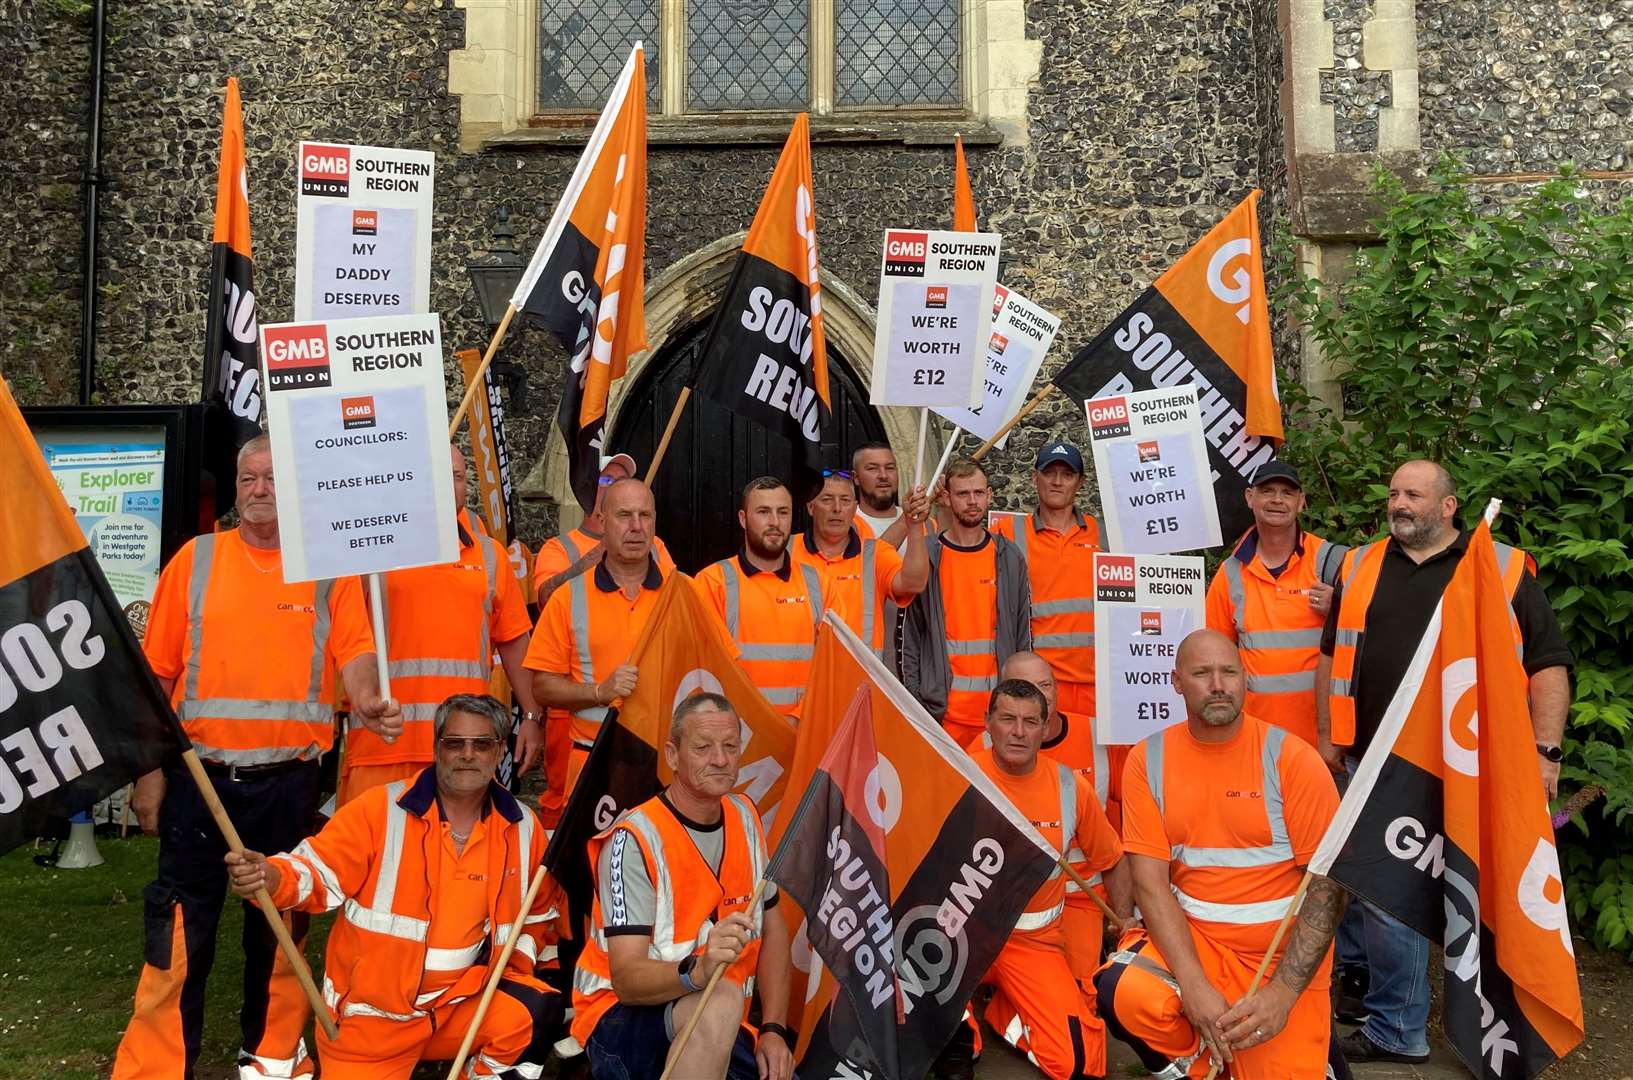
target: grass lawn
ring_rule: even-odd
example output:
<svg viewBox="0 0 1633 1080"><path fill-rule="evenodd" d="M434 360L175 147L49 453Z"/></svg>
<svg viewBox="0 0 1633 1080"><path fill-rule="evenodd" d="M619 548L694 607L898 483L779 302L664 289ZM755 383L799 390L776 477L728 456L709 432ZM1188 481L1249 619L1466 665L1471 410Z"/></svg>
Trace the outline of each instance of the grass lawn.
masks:
<svg viewBox="0 0 1633 1080"><path fill-rule="evenodd" d="M130 1015L142 958L142 890L154 875L158 840L134 835L126 840L98 838L98 847L107 863L89 870L61 870L36 866L32 858L37 851L29 845L0 857L0 897L6 898L0 920L0 1077L12 1080L91 1080L105 1076ZM226 1075L239 1047L237 1012L241 1000L242 956L238 945L244 914L240 903L230 899L223 916L216 959L208 985L208 1004L200 1076ZM318 967L330 919L315 920L306 952Z"/></svg>

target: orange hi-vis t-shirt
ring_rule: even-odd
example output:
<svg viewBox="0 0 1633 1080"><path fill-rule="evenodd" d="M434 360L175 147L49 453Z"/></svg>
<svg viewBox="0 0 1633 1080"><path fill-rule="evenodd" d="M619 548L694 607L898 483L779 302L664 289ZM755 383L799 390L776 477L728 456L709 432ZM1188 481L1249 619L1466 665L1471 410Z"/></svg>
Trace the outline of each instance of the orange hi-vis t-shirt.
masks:
<svg viewBox="0 0 1633 1080"><path fill-rule="evenodd" d="M1065 532L1043 526L1039 512L1021 518L1005 516L995 519L991 530L1014 541L1026 561L1031 590L1033 650L1049 662L1057 681L1083 684L1092 688L1095 682L1093 555L1100 547L1097 523L1074 512L1074 524Z"/></svg>
<svg viewBox="0 0 1633 1080"><path fill-rule="evenodd" d="M796 720L806 684L818 625L828 604L822 573L785 555L780 571L759 571L741 554L722 560L704 569L695 577L724 628L724 636L739 647L738 664L768 702Z"/></svg>
<svg viewBox="0 0 1633 1080"><path fill-rule="evenodd" d="M350 766L413 763L430 764L434 759L432 723L438 704L455 694L487 694L494 647L529 633L531 622L507 553L485 533L466 531L457 562L391 571L383 575L389 669L393 697L403 709L404 730L395 742L389 744L354 720L347 734L347 761Z"/></svg>
<svg viewBox="0 0 1633 1080"><path fill-rule="evenodd" d="M971 750L972 759L1055 849L1066 855L1074 867L1087 867L1089 872L1100 873L1115 867L1124 849L1107 819L1090 784L1077 773L1040 754L1033 771L1025 776L1012 776L998 766L989 748ZM1065 934L1061 917L1064 912L1067 876L1058 866L1034 894L1014 931L1033 943L1064 948Z"/></svg>
<svg viewBox="0 0 1633 1080"><path fill-rule="evenodd" d="M285 584L280 552L250 548L236 529L197 536L182 547L160 574L142 647L155 674L174 681L172 701L201 759L243 766L316 758L333 745L334 671L375 650L360 583L356 578Z"/></svg>
<svg viewBox="0 0 1633 1080"><path fill-rule="evenodd" d="M634 600L625 595L602 562L556 590L543 607L523 663L528 669L562 675L583 683L600 683L628 661L655 604L664 579L655 559L649 556L648 571ZM569 720L573 744L585 752L591 747L607 711L606 705L572 711L550 707L548 721L552 727Z"/></svg>
<svg viewBox="0 0 1633 1080"><path fill-rule="evenodd" d="M1312 858L1340 802L1331 774L1311 745L1246 713L1236 734L1226 743L1206 743L1195 738L1184 721L1151 736L1132 750L1125 766L1123 794L1123 841L1126 852L1168 862L1175 898L1187 916L1194 935L1207 940L1214 950L1228 951L1250 967L1259 964L1298 887L1304 865ZM1311 989L1326 989L1331 954L1311 984Z"/></svg>
<svg viewBox="0 0 1633 1080"><path fill-rule="evenodd" d="M914 596L896 591L894 587L903 564L902 556L893 548L874 539L862 537L854 527L841 554L830 557L822 552L812 530L796 538L789 547L796 562L813 566L822 573L828 602L850 628L882 657L886 645L886 613L890 602L904 607Z"/></svg>
<svg viewBox="0 0 1633 1080"><path fill-rule="evenodd" d="M992 688L996 686L999 666L996 654L997 588L996 546L989 535L974 550L954 546L943 535L939 571L946 629L951 682L943 724L964 726L965 731L982 727Z"/></svg>
<svg viewBox="0 0 1633 1080"><path fill-rule="evenodd" d="M589 533L581 527L547 540L539 549L534 558L533 580L536 593L547 580L567 570L601 541L602 537ZM654 535L652 545L652 554L656 559L661 573L666 576L673 571L675 565L663 541Z"/></svg>
<svg viewBox="0 0 1633 1080"><path fill-rule="evenodd" d="M439 805L435 827L438 831L433 868L432 903L425 935L426 959L416 999L417 1006L425 1009L456 984L480 956L483 945L491 929L489 925L490 815L486 811L473 825L462 850L455 844L449 823L441 815Z"/></svg>

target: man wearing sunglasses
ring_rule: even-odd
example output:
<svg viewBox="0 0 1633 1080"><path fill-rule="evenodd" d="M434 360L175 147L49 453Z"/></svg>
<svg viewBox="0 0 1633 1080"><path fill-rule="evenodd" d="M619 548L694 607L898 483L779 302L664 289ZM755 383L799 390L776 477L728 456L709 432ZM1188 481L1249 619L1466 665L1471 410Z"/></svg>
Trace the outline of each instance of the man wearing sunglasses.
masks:
<svg viewBox="0 0 1633 1080"><path fill-rule="evenodd" d="M458 694L439 704L434 720L435 762L412 778L373 788L341 808L322 830L290 852L268 857L251 850L225 856L231 887L245 899L264 885L279 908L316 913L340 910L328 939L324 985L340 1033L334 1041L318 1030L319 1057L326 1080L407 1077L419 1061L453 1058L473 1021L494 959L501 952L547 843L537 817L494 780L511 720L509 711L489 696ZM473 1042L468 1075L479 1078L537 1076L549 1053L551 1033L565 1016L563 998L533 977L542 931L552 917L546 889L539 891Z"/></svg>
<svg viewBox="0 0 1633 1080"><path fill-rule="evenodd" d="M857 526L858 486L852 471L826 468L822 474L822 486L806 505L813 524L790 544L796 562L815 567L823 576L830 603L847 624L888 664L887 646L893 643L897 607L906 605L925 587L929 567L924 531L919 525L928 518L929 501L920 487L910 490L903 515L914 527L908 530L903 553L872 537L862 537Z"/></svg>

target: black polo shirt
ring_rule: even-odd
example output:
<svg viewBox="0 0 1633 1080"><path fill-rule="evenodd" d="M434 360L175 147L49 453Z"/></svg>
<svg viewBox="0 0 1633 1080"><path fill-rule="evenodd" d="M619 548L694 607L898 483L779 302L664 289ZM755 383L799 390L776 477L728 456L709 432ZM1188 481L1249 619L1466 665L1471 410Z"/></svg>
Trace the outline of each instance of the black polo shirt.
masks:
<svg viewBox="0 0 1633 1080"><path fill-rule="evenodd" d="M1374 594L1366 613L1362 645L1356 664L1356 735L1353 751L1357 757L1365 751L1393 697L1449 581L1468 548L1471 532L1464 529L1449 547L1418 564L1392 539L1388 539ZM1531 573L1525 571L1512 603L1523 641L1523 663L1528 675L1549 667L1575 664L1547 597ZM1321 640L1321 653L1330 657L1335 651L1337 619L1342 597L1342 581L1336 588Z"/></svg>

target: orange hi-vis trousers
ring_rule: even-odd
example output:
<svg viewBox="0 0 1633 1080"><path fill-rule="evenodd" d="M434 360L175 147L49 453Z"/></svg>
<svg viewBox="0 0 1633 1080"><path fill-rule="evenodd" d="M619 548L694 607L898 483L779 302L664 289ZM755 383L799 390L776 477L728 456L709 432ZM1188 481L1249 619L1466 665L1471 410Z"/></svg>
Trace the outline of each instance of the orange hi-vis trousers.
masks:
<svg viewBox="0 0 1633 1080"><path fill-rule="evenodd" d="M1184 1013L1176 982L1145 930L1137 930L1125 935L1097 977L1100 1011L1110 1032L1127 1043L1158 1080L1205 1077L1211 1066L1210 1056L1202 1050L1200 1037ZM1263 1044L1234 1052L1227 1071L1231 1080L1280 1080L1327 1077L1332 1004L1327 992L1307 989L1295 1002L1283 1031ZM1209 947L1205 939L1193 933L1200 962L1210 982L1230 1003L1242 999L1251 984L1257 965L1246 964L1227 951Z"/></svg>
<svg viewBox="0 0 1633 1080"><path fill-rule="evenodd" d="M450 1061L457 1053L475 1015L480 995L430 1009L432 1015L405 1022L381 1017L351 1016L339 1022L339 1039L331 1042L320 1028L316 1035L323 1080L408 1080L419 1061ZM518 980L503 977L476 1033L464 1075L471 1078L539 1075L550 1053L550 1034L560 1024L565 1004L562 996L531 980Z"/></svg>
<svg viewBox="0 0 1633 1080"><path fill-rule="evenodd" d="M179 766L166 770L167 789L161 808L157 879L145 888L145 960L136 992L134 1014L119 1045L112 1074L114 1080L185 1080L193 1075L203 1033L206 983L215 957L217 929L227 892L226 845L192 778ZM245 958L240 1019L245 1067L273 1077L310 1076L314 1070L301 1035L312 1010L261 911L245 901L242 942ZM292 849L309 834L318 799L318 763L294 763L286 769L234 779L226 771L207 766L217 793L248 849L270 853ZM285 915L297 944L304 944L308 916L298 913Z"/></svg>
<svg viewBox="0 0 1633 1080"><path fill-rule="evenodd" d="M1106 1028L1085 999L1061 948L1035 944L1024 935L1012 935L983 979L997 988L983 1015L996 1032L1052 1080L1073 1080L1104 1075L1106 1067Z"/></svg>

